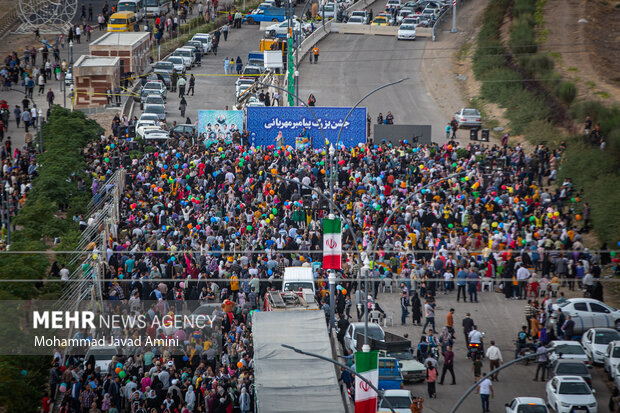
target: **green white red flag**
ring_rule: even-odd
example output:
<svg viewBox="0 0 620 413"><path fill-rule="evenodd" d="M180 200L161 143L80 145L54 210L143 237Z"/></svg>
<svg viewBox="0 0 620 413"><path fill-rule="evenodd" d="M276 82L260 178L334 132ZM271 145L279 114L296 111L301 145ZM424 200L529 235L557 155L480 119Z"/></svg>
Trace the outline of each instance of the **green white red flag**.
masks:
<svg viewBox="0 0 620 413"><path fill-rule="evenodd" d="M341 248L342 236L341 230L342 226L339 218L332 219L328 218L323 220L323 269L335 269L339 270L342 269L342 246Z"/></svg>
<svg viewBox="0 0 620 413"><path fill-rule="evenodd" d="M377 413L377 393L365 382L356 376L355 381L355 413ZM357 372L369 381L376 387L378 387L378 351L372 351L368 352L355 352L355 367Z"/></svg>

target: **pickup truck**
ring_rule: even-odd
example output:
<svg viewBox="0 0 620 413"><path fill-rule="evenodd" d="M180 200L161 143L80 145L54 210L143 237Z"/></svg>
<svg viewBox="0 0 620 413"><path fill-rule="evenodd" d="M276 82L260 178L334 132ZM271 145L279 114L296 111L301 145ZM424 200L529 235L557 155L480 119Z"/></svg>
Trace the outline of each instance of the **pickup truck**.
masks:
<svg viewBox="0 0 620 413"><path fill-rule="evenodd" d="M396 358L390 357L379 357L378 362L379 383L377 387L381 390L387 390L402 389L404 381L400 368L400 363Z"/></svg>
<svg viewBox="0 0 620 413"><path fill-rule="evenodd" d="M286 19L286 14L284 8L276 8L262 9L260 8L245 16L244 21L248 24L258 24L263 21L282 22Z"/></svg>
<svg viewBox="0 0 620 413"><path fill-rule="evenodd" d="M406 338L389 332L385 332L383 341L368 339L372 350L379 350L379 357L390 357L398 360L404 381L411 382L419 382L425 380L425 369L424 365L416 360L412 351L411 341Z"/></svg>

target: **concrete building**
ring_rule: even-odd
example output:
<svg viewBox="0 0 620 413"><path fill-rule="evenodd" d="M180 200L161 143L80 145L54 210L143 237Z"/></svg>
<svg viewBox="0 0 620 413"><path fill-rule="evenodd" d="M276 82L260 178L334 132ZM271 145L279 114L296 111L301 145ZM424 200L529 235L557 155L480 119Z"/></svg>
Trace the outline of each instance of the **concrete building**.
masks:
<svg viewBox="0 0 620 413"><path fill-rule="evenodd" d="M150 63L150 34L147 32L111 32L102 36L90 44L89 51L92 56L115 57L117 56L121 58L120 67L122 73L132 72L135 75L141 75L147 71Z"/></svg>
<svg viewBox="0 0 620 413"><path fill-rule="evenodd" d="M73 73L75 81L75 90L76 94L75 109L88 109L104 107L107 103L106 92L109 89L113 91L120 83L121 76L120 65L121 58L117 57L100 57L96 56L82 55L73 66Z"/></svg>

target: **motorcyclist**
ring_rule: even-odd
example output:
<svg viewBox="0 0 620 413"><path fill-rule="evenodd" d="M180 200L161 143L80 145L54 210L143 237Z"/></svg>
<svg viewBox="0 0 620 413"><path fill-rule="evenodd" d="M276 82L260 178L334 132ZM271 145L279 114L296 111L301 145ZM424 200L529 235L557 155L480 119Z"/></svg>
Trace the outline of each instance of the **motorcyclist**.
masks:
<svg viewBox="0 0 620 413"><path fill-rule="evenodd" d="M522 326L521 330L518 334L516 342L515 357L515 359L518 358L521 350L522 349L527 347L527 340L530 338L527 332L527 326Z"/></svg>
<svg viewBox="0 0 620 413"><path fill-rule="evenodd" d="M468 333L469 344L479 344L479 349L482 356L484 353L484 349L483 340L484 334L481 332L477 330L477 326L475 325L474 325L472 330Z"/></svg>

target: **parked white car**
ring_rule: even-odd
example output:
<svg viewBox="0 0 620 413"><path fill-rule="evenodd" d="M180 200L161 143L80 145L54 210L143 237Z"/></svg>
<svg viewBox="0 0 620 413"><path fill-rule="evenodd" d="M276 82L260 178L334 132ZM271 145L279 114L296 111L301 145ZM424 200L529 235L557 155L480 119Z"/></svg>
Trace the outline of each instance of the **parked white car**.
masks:
<svg viewBox="0 0 620 413"><path fill-rule="evenodd" d="M361 18L364 24L368 24L369 22L369 15L366 11L362 10L355 10L357 11L352 11L349 17L349 22L352 17L357 17Z"/></svg>
<svg viewBox="0 0 620 413"><path fill-rule="evenodd" d="M175 50L172 54L172 56L174 56L179 57L183 59L183 63L186 70L191 68L195 59L193 53L190 49L189 49L180 48Z"/></svg>
<svg viewBox="0 0 620 413"><path fill-rule="evenodd" d="M592 328L585 332L582 337L581 342L583 348L590 359L594 363L603 364L607 348L609 343L616 340L620 340L620 333L614 329L604 328Z"/></svg>
<svg viewBox="0 0 620 413"><path fill-rule="evenodd" d="M352 350L354 352L356 351L358 334L364 334L365 323L361 322L355 322L350 324L345 333L344 341L345 345L345 348ZM368 323L368 337L380 341L385 341L385 334L383 330L379 324L373 323Z"/></svg>
<svg viewBox="0 0 620 413"><path fill-rule="evenodd" d="M351 24L364 25L365 23L364 19L362 17L354 16L355 17L351 17L347 20L347 24Z"/></svg>
<svg viewBox="0 0 620 413"><path fill-rule="evenodd" d="M557 413L569 413L577 411L587 413L597 413L597 402L594 393L595 391L590 388L583 378L576 376L556 376L547 382L546 388L547 402Z"/></svg>
<svg viewBox="0 0 620 413"><path fill-rule="evenodd" d="M545 401L541 398L533 397L517 397L510 402L505 404L505 413L549 413L549 410L547 409Z"/></svg>
<svg viewBox="0 0 620 413"><path fill-rule="evenodd" d="M416 32L415 27L413 24L404 24L399 27L397 35L397 39L400 40L415 40L416 36Z"/></svg>
<svg viewBox="0 0 620 413"><path fill-rule="evenodd" d="M390 412L388 405L385 401L387 398L395 412L400 413L411 413L410 406L412 402L412 396L410 390L405 390L393 389L391 390L386 390L383 392L383 396L378 407L378 413L383 413Z"/></svg>
<svg viewBox="0 0 620 413"><path fill-rule="evenodd" d="M167 62L171 62L173 64L173 68L178 72L176 73L185 73L186 70L185 61L182 57L178 56L169 56L166 60Z"/></svg>
<svg viewBox="0 0 620 413"><path fill-rule="evenodd" d="M579 342L573 341L563 341L558 340L549 342L548 348L552 349L552 352L549 353L549 357L550 363L560 358L565 359L580 360L587 364L590 364L590 360L585 352Z"/></svg>
<svg viewBox="0 0 620 413"><path fill-rule="evenodd" d="M212 51L212 35L200 33L195 35L194 36L191 40L196 41L200 41L203 45L203 52L206 54Z"/></svg>
<svg viewBox="0 0 620 413"><path fill-rule="evenodd" d="M268 37L279 37L286 36L288 31L289 25L288 20L268 26L264 33ZM312 26L307 23L302 23L298 20L294 20L293 27L294 34L301 30L305 33L309 32Z"/></svg>
<svg viewBox="0 0 620 413"><path fill-rule="evenodd" d="M388 10L391 8L396 8L394 9L398 10L401 8L402 4L401 0L388 0L385 6L385 9Z"/></svg>
<svg viewBox="0 0 620 413"><path fill-rule="evenodd" d="M139 137L147 141L166 141L170 138L168 132L158 127L145 127L142 129L142 133Z"/></svg>
<svg viewBox="0 0 620 413"><path fill-rule="evenodd" d="M618 367L620 364L620 340L610 342L607 347L604 358L604 369L608 374L609 377L613 379L618 375Z"/></svg>
<svg viewBox="0 0 620 413"><path fill-rule="evenodd" d="M591 328L612 328L620 331L620 311L598 300L587 298L570 298L559 305L553 304L553 314L549 321L548 330L554 329L557 322L557 309L561 307L563 314L571 316L575 324L574 329L574 334L581 334Z"/></svg>

